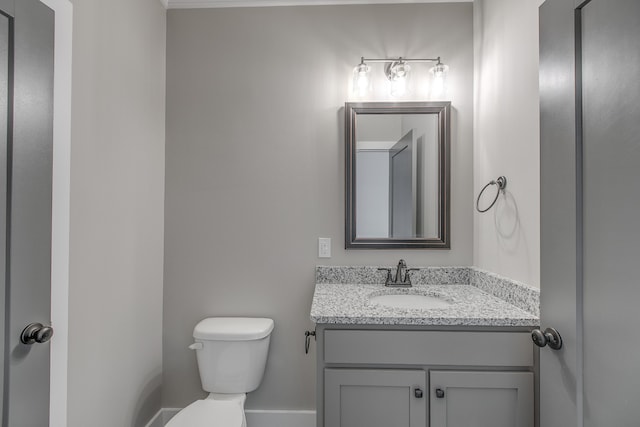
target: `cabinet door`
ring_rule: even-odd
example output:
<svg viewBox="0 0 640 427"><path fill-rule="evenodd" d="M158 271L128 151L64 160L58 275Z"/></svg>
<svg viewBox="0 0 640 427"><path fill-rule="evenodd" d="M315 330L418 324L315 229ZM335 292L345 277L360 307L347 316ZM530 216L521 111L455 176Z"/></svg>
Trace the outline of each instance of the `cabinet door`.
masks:
<svg viewBox="0 0 640 427"><path fill-rule="evenodd" d="M324 369L324 427L425 427L427 406L426 372L421 370L345 369Z"/></svg>
<svg viewBox="0 0 640 427"><path fill-rule="evenodd" d="M532 372L482 372L460 371L430 371L430 401L431 411L430 415L431 427L534 427L534 377Z"/></svg>

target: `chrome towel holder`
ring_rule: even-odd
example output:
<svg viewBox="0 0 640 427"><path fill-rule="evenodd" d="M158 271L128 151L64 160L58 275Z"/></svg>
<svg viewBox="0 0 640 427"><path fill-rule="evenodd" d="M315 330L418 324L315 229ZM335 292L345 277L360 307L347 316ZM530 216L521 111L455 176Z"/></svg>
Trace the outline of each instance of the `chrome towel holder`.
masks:
<svg viewBox="0 0 640 427"><path fill-rule="evenodd" d="M483 187L478 196L476 202L476 208L478 212L483 213L488 211L494 206L498 199L500 192L505 190L507 184L507 180L505 176L501 176L494 180L491 181ZM485 209L480 209L479 205L480 199L485 190L492 185L496 185L498 188L494 199L490 205Z"/></svg>

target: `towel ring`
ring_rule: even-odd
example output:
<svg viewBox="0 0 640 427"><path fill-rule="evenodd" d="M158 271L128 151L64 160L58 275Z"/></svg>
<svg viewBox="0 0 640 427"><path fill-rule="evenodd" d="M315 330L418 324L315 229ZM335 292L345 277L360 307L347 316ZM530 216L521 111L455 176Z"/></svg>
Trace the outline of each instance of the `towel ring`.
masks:
<svg viewBox="0 0 640 427"><path fill-rule="evenodd" d="M478 212L483 213L488 211L494 206L498 199L500 192L505 190L507 184L507 180L505 176L501 176L494 180L491 181L483 187L478 196L476 202L476 208ZM494 199L492 203L485 209L480 209L479 204L480 199L483 193L490 185L497 185L498 190Z"/></svg>

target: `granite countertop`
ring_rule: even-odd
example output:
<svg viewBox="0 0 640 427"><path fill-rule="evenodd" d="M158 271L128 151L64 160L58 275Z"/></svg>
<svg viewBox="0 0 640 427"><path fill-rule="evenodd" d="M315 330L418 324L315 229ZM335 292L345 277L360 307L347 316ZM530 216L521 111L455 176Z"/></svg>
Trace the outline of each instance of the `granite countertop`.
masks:
<svg viewBox="0 0 640 427"><path fill-rule="evenodd" d="M419 284L407 289L386 287L380 284L354 284L316 283L310 315L312 322L323 324L425 325L430 326L491 326L498 327L513 326L530 327L540 325L538 316L469 284ZM369 296L383 293L404 294L419 294L435 296L452 304L444 308L420 309L396 308L369 303Z"/></svg>

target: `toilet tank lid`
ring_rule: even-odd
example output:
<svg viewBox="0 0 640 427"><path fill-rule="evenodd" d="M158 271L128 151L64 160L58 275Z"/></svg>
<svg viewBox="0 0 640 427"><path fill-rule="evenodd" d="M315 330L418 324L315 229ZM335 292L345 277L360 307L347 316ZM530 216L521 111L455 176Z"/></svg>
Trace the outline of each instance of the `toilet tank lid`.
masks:
<svg viewBox="0 0 640 427"><path fill-rule="evenodd" d="M213 317L204 319L197 324L194 329L193 335L194 339L213 340L236 341L245 340L255 340L263 338L270 334L274 327L274 320L267 318L224 317Z"/></svg>

